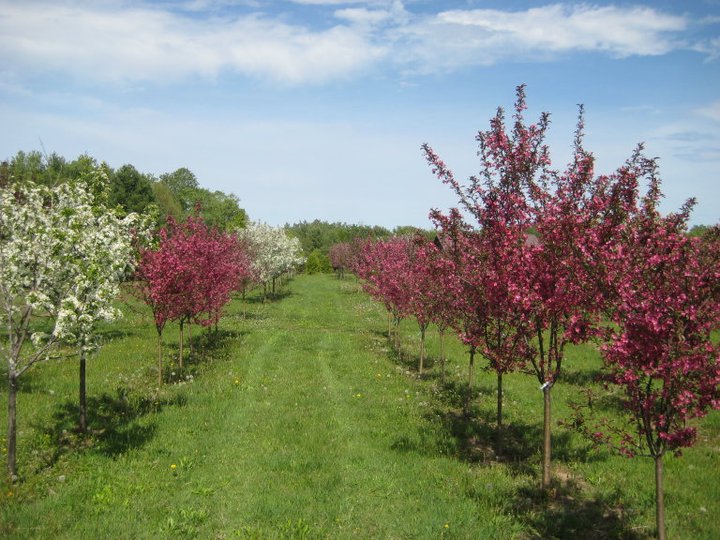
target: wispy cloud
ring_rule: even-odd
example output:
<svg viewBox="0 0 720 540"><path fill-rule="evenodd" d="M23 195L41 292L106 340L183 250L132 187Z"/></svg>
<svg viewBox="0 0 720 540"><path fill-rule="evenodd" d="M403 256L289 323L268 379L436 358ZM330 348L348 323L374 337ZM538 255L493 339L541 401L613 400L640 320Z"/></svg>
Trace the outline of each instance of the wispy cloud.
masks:
<svg viewBox="0 0 720 540"><path fill-rule="evenodd" d="M225 69L253 76L270 78L293 84L322 81L345 76L370 64L383 54L382 47L367 41L362 33L341 25L317 32L258 15L229 18L212 17L206 19L182 16L150 7L119 8L111 4L97 7L33 3L29 5L5 3L0 21L0 53L6 62L6 69L63 72L79 77L117 82L136 81L170 81L190 76L215 77Z"/></svg>
<svg viewBox="0 0 720 540"><path fill-rule="evenodd" d="M506 11L486 9L445 11L402 29L402 33L412 44L410 52L416 54L416 61L424 66L443 65L450 67L469 64L490 65L509 59L530 60L545 60L564 53L581 52L597 52L621 58L636 55L661 55L683 46L680 37L688 23L684 17L665 14L648 7L631 7L576 5L552 5L520 11Z"/></svg>
<svg viewBox="0 0 720 540"><path fill-rule="evenodd" d="M519 11L481 9L445 11L433 14L412 14L400 0L292 0L296 4L312 4L329 9L328 26L317 28L292 23L292 14L267 12L270 4L247 0L180 0L160 5L142 1L62 2L41 1L22 3L0 0L0 52L7 72L35 75L49 72L108 82L170 82L193 77L214 78L226 71L291 84L317 83L350 76L389 60L403 71L436 72L476 65L490 65L510 60L545 60L580 51L623 57L638 55L662 55L680 47L694 49L711 56L717 52L718 44L689 45L682 40L689 21L683 16L670 15L648 7L630 7L556 4ZM244 6L244 14L228 15L223 6Z"/></svg>

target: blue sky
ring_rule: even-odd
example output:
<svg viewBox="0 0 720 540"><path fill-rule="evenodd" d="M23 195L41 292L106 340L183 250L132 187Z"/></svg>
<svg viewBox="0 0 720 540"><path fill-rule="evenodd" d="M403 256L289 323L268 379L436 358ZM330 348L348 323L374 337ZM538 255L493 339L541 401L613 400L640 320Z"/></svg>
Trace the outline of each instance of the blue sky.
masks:
<svg viewBox="0 0 720 540"><path fill-rule="evenodd" d="M511 110L516 85L527 83L529 121L549 110L552 121L549 137L554 165L562 169L568 161L579 102L586 107L586 147L595 153L599 172L608 173L622 164L642 140L649 155L659 156L666 211L677 209L689 196L699 199L691 222L708 224L720 222L720 0L611 2L371 0L363 1L319 0L171 0L21 1L0 0L0 158L43 147L71 159L85 152L115 168L129 162L142 171L158 175L184 166L194 171L202 186L237 194L252 219L277 224L316 219L387 226L410 225L429 227L428 212L432 207L447 208L457 203L449 190L435 179L424 162L419 145L428 141L461 179L477 172L475 133L486 127L499 105Z"/></svg>

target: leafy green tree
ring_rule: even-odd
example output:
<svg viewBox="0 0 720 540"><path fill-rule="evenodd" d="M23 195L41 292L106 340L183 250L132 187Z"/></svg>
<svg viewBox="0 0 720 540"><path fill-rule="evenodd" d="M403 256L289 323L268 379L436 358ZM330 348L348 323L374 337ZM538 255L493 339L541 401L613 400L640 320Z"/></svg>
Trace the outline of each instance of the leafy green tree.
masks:
<svg viewBox="0 0 720 540"><path fill-rule="evenodd" d="M314 249L307 257L305 268L306 274L325 273L330 273L332 270L328 256L318 249Z"/></svg>
<svg viewBox="0 0 720 540"><path fill-rule="evenodd" d="M333 245L343 242L350 242L356 239L363 239L367 238L380 239L390 238L391 234L389 230L383 227L340 223L331 223L318 220L310 222L305 221L286 226L286 230L300 241L304 252L308 254L317 248L326 256Z"/></svg>
<svg viewBox="0 0 720 540"><path fill-rule="evenodd" d="M184 212L188 212L192 211L195 202L192 196L192 192L200 187L196 175L187 168L183 167L171 173L165 173L160 176L160 181L167 185L177 198L181 205Z"/></svg>
<svg viewBox="0 0 720 540"><path fill-rule="evenodd" d="M199 203L200 209L200 214L208 225L223 231L230 231L243 228L247 225L247 215L244 209L239 206L239 200L237 196L233 194L227 194L221 191L212 191L202 188L198 188L187 192L193 201L193 206Z"/></svg>
<svg viewBox="0 0 720 540"><path fill-rule="evenodd" d="M690 230L688 234L691 237L702 237L706 235L710 230L711 232L711 227L706 225L694 225Z"/></svg>
<svg viewBox="0 0 720 540"><path fill-rule="evenodd" d="M63 176L67 179L77 179L92 174L101 166L96 159L87 154L82 154L71 162L65 164L63 171ZM104 181L109 182L109 175L107 175Z"/></svg>
<svg viewBox="0 0 720 540"><path fill-rule="evenodd" d="M52 185L48 170L48 165L42 154L38 151L34 151L28 152L20 151L9 160L8 168L9 176L11 182L30 181L39 184L48 185Z"/></svg>
<svg viewBox="0 0 720 540"><path fill-rule="evenodd" d="M167 222L167 218L171 217L177 221L181 219L183 215L182 207L179 201L175 195L165 183L160 181L156 181L151 184L154 198L159 210L159 222L161 225Z"/></svg>
<svg viewBox="0 0 720 540"><path fill-rule="evenodd" d="M155 203L155 198L151 183L147 176L142 174L133 166L129 164L125 164L111 174L110 181L110 190L109 201L111 206L121 206L125 212L145 213L150 205Z"/></svg>

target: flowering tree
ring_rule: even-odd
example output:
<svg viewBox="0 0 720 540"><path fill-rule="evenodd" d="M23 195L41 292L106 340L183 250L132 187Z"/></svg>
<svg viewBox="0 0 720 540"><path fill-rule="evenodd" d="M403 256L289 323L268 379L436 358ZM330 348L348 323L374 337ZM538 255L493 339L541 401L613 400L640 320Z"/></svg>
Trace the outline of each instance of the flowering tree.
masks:
<svg viewBox="0 0 720 540"><path fill-rule="evenodd" d="M274 294L276 279L284 273L292 271L304 262L300 241L296 238L288 236L284 229L272 227L266 224L251 222L245 229L239 229L237 233L241 240L249 246L253 261L253 271L259 281L263 284L265 295L267 294L268 285L272 284L271 289Z"/></svg>
<svg viewBox="0 0 720 540"><path fill-rule="evenodd" d="M158 381L162 382L162 357L161 336L166 323L170 320L176 320L180 323L179 364L183 368L184 326L191 321L206 326L218 323L223 306L230 300L231 292L239 287L247 270L247 258L237 237L208 227L200 217L192 216L179 224L169 216L167 225L160 230L158 246L154 249L147 249L142 252L137 276L141 284L140 293L153 312L158 338Z"/></svg>
<svg viewBox="0 0 720 540"><path fill-rule="evenodd" d="M118 283L125 270L132 262L131 229L136 226L134 214L122 220L96 202L95 193L101 192L106 181L104 170L96 170L84 181L64 183L54 189L26 183L12 185L0 191L0 296L7 326L7 341L4 352L8 362L8 472L13 479L17 476L16 451L16 400L19 377L36 363L49 359L60 342L66 341L78 344L81 354L81 428L85 422L84 403L84 363L86 352L98 346L94 336L95 323L100 320L110 320L119 313L109 304L117 292ZM39 320L40 315L44 319L50 316L51 323Z"/></svg>
<svg viewBox="0 0 720 540"><path fill-rule="evenodd" d="M425 339L427 329L431 323L436 323L440 329L441 339L445 330L453 320L454 315L449 306L449 302L455 289L455 282L450 278L454 275L455 267L452 260L443 256L438 246L421 235L417 235L407 246L408 256L408 262L406 273L395 277L398 281L403 282L405 286L400 290L406 295L402 300L406 313L415 317L419 327L421 340L420 344L419 373L423 373L425 354ZM444 377L444 348L441 346L441 355Z"/></svg>
<svg viewBox="0 0 720 540"><path fill-rule="evenodd" d="M472 311L472 318L464 330L464 338L472 347L481 346L500 376L508 366L516 362L530 366L541 386L544 398L542 487L550 484L551 427L551 391L561 372L566 344L583 341L590 336L591 325L603 302L602 281L597 279L595 248L612 238L613 227L621 221L623 194L631 192L636 179L630 174L594 178L593 157L582 148L582 110L576 133L574 159L562 175L550 168L549 148L543 143L550 116L544 113L537 124L526 125L522 114L526 108L524 86L517 89L513 129L506 132L504 110L499 109L488 131L477 134L482 173L471 178L467 187L461 185L435 153L425 144L425 154L435 173L456 192L465 211L475 219L478 227L475 249L467 249L464 278L475 298L467 298L464 312ZM527 236L531 229L537 230L537 237Z"/></svg>
<svg viewBox="0 0 720 540"><path fill-rule="evenodd" d="M122 219L112 210L104 206L105 193L103 188L106 178L102 169L96 169L82 178L86 186L99 186L94 197L88 192L85 197L76 199L73 213L65 211L65 225L69 233L67 240L67 258L62 266L57 269L56 279L66 288L62 293L70 295L63 301L58 294L54 300L60 304L63 341L74 345L79 349L80 363L79 402L79 427L82 432L87 431L86 372L86 356L99 347L96 329L98 321L112 321L123 314L112 304L119 292L119 285L133 270L136 260L136 242L147 238L151 216L142 216L132 213Z"/></svg>
<svg viewBox="0 0 720 540"><path fill-rule="evenodd" d="M352 244L348 242L342 242L332 245L328 254L331 265L338 275L339 278L342 279L346 270L352 268L354 263L354 254Z"/></svg>
<svg viewBox="0 0 720 540"><path fill-rule="evenodd" d="M400 322L408 313L408 282L405 278L410 274L411 270L409 255L409 239L402 237L393 237L387 240L367 240L363 245L356 264L356 272L363 281L363 288L372 296L384 304L388 312L388 339L392 339L395 347L399 350L400 344L397 329Z"/></svg>
<svg viewBox="0 0 720 540"><path fill-rule="evenodd" d="M681 449L694 445L697 429L687 423L691 419L704 416L709 408L720 408L720 349L710 334L720 326L720 250L716 242L687 237L686 226L692 200L678 214L662 217L657 208L661 195L654 160L638 161L638 175L645 173L649 179L650 189L635 214L621 230L619 241L608 250L609 284L612 291L609 313L616 326L610 327L610 342L603 347L603 355L611 382L623 388L630 429L594 433L595 439L616 445L626 456L647 455L655 461L656 503L657 537L665 539L665 512L663 482L663 457L668 450L679 454Z"/></svg>

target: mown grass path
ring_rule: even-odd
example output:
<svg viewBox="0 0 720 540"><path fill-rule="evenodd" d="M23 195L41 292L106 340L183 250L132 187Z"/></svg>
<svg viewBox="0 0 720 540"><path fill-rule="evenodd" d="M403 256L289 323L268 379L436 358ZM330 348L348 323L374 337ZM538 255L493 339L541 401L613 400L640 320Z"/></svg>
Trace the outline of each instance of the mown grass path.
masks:
<svg viewBox="0 0 720 540"><path fill-rule="evenodd" d="M12 538L478 538L645 538L651 531L653 506L651 467L606 455L587 454L587 445L561 431L556 439L558 472L565 481L552 501L536 494L540 395L529 376L509 376L506 400L507 421L513 428L514 457L500 463L484 452L493 437L484 418L492 418L492 375L478 373L479 395L469 417L461 414L456 386L441 387L436 379L417 380L412 370L416 333L411 322L403 328L409 359L400 361L387 347L384 311L361 293L353 279L341 281L329 276L301 276L291 282L284 297L264 305L255 298L246 307L234 302L222 323L220 344L203 350L198 335L189 371L195 378L154 388L154 330L142 308L108 331L110 341L90 367L88 387L91 397L93 437L86 441L73 435L76 367L72 361L43 365L26 379L20 402L22 484L4 485L0 500L0 534ZM718 515L718 415L708 419L707 440L687 458L668 462L669 528L681 538L712 538L720 529L712 516ZM558 415L563 415L563 399L588 381L597 361L580 357L564 390L558 387ZM451 346L450 381L463 381L465 360L461 346ZM164 339L167 356L173 356L176 336L171 328Z"/></svg>
<svg viewBox="0 0 720 540"><path fill-rule="evenodd" d="M357 294L354 284L339 285L330 279L303 279L293 283L291 296L282 300L282 310L271 309L271 326L258 328L247 340L248 357L235 406L217 427L217 437L237 436L233 451L216 457L229 465L227 480L234 478L222 490L218 528L252 536L299 535L330 537L401 538L450 536L457 537L506 537L512 520L498 513L497 517L483 519L477 514L475 501L451 486L454 479L468 475L466 466L441 456L409 456L397 443L415 435L418 420L417 397L407 392L407 380L377 347L383 314ZM447 476L446 468L457 469Z"/></svg>

